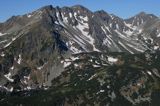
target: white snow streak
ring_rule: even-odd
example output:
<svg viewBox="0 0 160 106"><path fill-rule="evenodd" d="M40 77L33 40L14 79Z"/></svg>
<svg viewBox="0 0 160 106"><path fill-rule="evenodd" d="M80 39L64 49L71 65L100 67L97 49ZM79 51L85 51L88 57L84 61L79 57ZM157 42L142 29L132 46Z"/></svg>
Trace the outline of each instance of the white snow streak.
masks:
<svg viewBox="0 0 160 106"><path fill-rule="evenodd" d="M140 52L145 52L143 50L133 46L134 45L128 44L127 43L128 46Z"/></svg>
<svg viewBox="0 0 160 106"><path fill-rule="evenodd" d="M156 36L159 37L160 37L160 33Z"/></svg>
<svg viewBox="0 0 160 106"><path fill-rule="evenodd" d="M20 64L21 64L22 57L19 53L19 57L17 63Z"/></svg>
<svg viewBox="0 0 160 106"><path fill-rule="evenodd" d="M14 82L14 79L11 79L11 73L9 72L8 74L4 75L10 82Z"/></svg>
<svg viewBox="0 0 160 106"><path fill-rule="evenodd" d="M4 48L8 47L11 43L12 45L12 42L16 40L19 36L15 36L17 37L12 38L12 41L5 45Z"/></svg>
<svg viewBox="0 0 160 106"><path fill-rule="evenodd" d="M128 51L132 54L135 54L125 46L122 42L118 41L119 44Z"/></svg>
<svg viewBox="0 0 160 106"><path fill-rule="evenodd" d="M72 13L69 13L70 18L72 18Z"/></svg>

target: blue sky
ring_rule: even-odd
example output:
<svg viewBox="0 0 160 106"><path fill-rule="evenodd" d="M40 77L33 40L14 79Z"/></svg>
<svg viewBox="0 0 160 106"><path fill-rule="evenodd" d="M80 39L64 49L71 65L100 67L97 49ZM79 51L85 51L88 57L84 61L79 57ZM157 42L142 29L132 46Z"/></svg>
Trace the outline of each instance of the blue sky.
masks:
<svg viewBox="0 0 160 106"><path fill-rule="evenodd" d="M148 13L152 13L158 16L160 16L160 0L0 0L0 22L2 22L14 15L21 15L30 12L39 8L43 6L52 4L54 6L61 6L59 7L66 6L72 6L78 4L82 5L88 8L93 11L99 10L103 10L102 9L109 13L112 13L123 18L127 18L136 14L142 11L144 11Z"/></svg>

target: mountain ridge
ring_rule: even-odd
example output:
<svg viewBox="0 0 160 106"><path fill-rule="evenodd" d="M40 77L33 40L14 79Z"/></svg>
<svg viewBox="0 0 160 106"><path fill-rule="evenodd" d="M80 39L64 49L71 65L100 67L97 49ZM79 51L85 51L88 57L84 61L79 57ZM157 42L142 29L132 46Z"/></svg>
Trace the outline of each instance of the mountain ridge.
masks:
<svg viewBox="0 0 160 106"><path fill-rule="evenodd" d="M34 10L32 11L36 11L40 9L47 8L47 7L52 7L52 8L55 8L58 7L58 8L63 8L63 7L71 7L72 8L72 7L81 7L87 9L87 8L84 7L83 5L79 5L78 3L77 5L73 5L73 6L62 6L62 7L59 6L47 5ZM154 16L159 17L156 15L151 13L145 12L145 11L142 11L130 16L128 18L122 18L121 16L120 18L124 19L124 20L130 19L131 18L139 14L143 13L143 14L154 15ZM100 10L92 11L93 12L101 11L101 10L105 12L107 12L107 11L105 11L105 10L101 9ZM11 18L6 19L6 21L3 22L0 22L0 24L6 22L7 20ZM13 15L13 16L21 16L21 15ZM114 15L113 13L108 13L112 15L113 14ZM89 9L88 9L89 10ZM91 11L91 10L90 10ZM116 15L116 14L115 15ZM12 16L11 16L12 17ZM118 16L119 17L119 16Z"/></svg>

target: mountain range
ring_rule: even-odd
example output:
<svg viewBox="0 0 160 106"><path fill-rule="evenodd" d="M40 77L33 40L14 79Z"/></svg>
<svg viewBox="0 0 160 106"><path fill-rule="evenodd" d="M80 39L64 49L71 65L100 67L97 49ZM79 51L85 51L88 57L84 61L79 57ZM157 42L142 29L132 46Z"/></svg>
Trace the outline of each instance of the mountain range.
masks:
<svg viewBox="0 0 160 106"><path fill-rule="evenodd" d="M123 19L115 15L106 12L102 10L94 12L80 5L76 5L71 7L54 7L50 5L41 8L33 12L23 15L13 16L3 23L0 23L0 91L2 92L0 100L2 104L9 100L19 106L18 102L13 102L12 94L19 94L23 96L32 96L31 91L36 92L45 90L49 92L56 88L57 92L52 93L56 95L58 91L64 91L65 88L69 91L73 89L72 93L76 93L73 95L68 97L68 92L67 90L67 95L62 95L67 98L60 98L61 104L55 100L56 106L60 106L66 104L65 106L75 105L75 104L80 105L82 101L87 104L84 98L88 98L90 105L92 106L96 104L102 106L106 105L109 106L125 106L123 105L117 105L122 99L127 105L149 106L151 102L152 87L158 89L160 88L159 84L160 80L159 65L158 60L159 62L160 30L160 19L153 14L149 14L142 12L128 19ZM104 99L104 102L92 104L94 100L99 100L100 98ZM105 99L101 93L108 93L104 91L113 88L107 95ZM94 92L93 94L89 95L85 93L79 94L85 89L90 93ZM94 78L104 84L98 84L96 81L89 81ZM97 86L101 87L106 90L100 90L99 93L94 90L98 90ZM73 84L79 84L78 87L82 87L82 89L74 88ZM8 92L12 99L8 99L3 95L8 95ZM90 97L95 96L95 91L98 96L92 100ZM116 100L116 94L120 96ZM153 84L156 84L156 86L149 87ZM121 80L119 84L115 81ZM70 100L71 105L66 99ZM106 84L111 84L111 86L107 86ZM101 77L104 81L100 81ZM78 99L74 99L75 95ZM148 88L143 87L148 85ZM107 88L102 85L106 85ZM75 89L79 90L81 91L76 91ZM148 69L147 65L150 66ZM49 98L47 101L50 102ZM154 106L159 106L152 104Z"/></svg>

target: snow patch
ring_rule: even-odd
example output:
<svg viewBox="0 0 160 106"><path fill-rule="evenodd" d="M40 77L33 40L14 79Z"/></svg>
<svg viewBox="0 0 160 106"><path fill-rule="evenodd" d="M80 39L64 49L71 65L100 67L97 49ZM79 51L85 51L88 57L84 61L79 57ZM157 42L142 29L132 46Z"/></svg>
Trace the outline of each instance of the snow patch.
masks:
<svg viewBox="0 0 160 106"><path fill-rule="evenodd" d="M109 26L112 27L112 23L110 23Z"/></svg>
<svg viewBox="0 0 160 106"><path fill-rule="evenodd" d="M73 46L71 46L70 49L73 53L78 53L82 52L82 51Z"/></svg>
<svg viewBox="0 0 160 106"><path fill-rule="evenodd" d="M77 13L75 11L74 14L75 18L77 15Z"/></svg>
<svg viewBox="0 0 160 106"><path fill-rule="evenodd" d="M149 71L146 72L150 75L151 75L153 74Z"/></svg>
<svg viewBox="0 0 160 106"><path fill-rule="evenodd" d="M39 70L41 70L44 66L44 65L36 68Z"/></svg>
<svg viewBox="0 0 160 106"><path fill-rule="evenodd" d="M7 42L7 40L2 40L4 41L0 41L0 44L3 43Z"/></svg>
<svg viewBox="0 0 160 106"><path fill-rule="evenodd" d="M4 86L3 88L7 90L8 92L12 92L13 91L13 87L9 88L8 88Z"/></svg>
<svg viewBox="0 0 160 106"><path fill-rule="evenodd" d="M11 78L11 73L9 72L8 74L4 75L10 82L14 82L14 79Z"/></svg>
<svg viewBox="0 0 160 106"><path fill-rule="evenodd" d="M88 24L83 24L85 23L81 24L83 23L79 23L76 27L80 30L83 35L88 35L88 32L84 31L84 29L88 29L88 27L89 29Z"/></svg>
<svg viewBox="0 0 160 106"><path fill-rule="evenodd" d="M113 17L111 14L109 15L113 21L114 17L114 15Z"/></svg>
<svg viewBox="0 0 160 106"><path fill-rule="evenodd" d="M70 18L72 18L72 13L69 13Z"/></svg>
<svg viewBox="0 0 160 106"><path fill-rule="evenodd" d="M74 67L78 67L79 65L78 64L74 64Z"/></svg>
<svg viewBox="0 0 160 106"><path fill-rule="evenodd" d="M78 49L72 44L76 43L74 41L70 41L66 43L67 47L74 53L80 53L82 51Z"/></svg>
<svg viewBox="0 0 160 106"><path fill-rule="evenodd" d="M66 59L63 61L60 62L63 63L63 67L65 68L71 65L71 63L72 63L70 59Z"/></svg>
<svg viewBox="0 0 160 106"><path fill-rule="evenodd" d="M154 50L158 50L159 48L159 46L154 46Z"/></svg>
<svg viewBox="0 0 160 106"><path fill-rule="evenodd" d="M15 36L17 37L12 38L12 41L5 45L4 48L8 47L11 43L12 45L12 42L16 40L19 36Z"/></svg>
<svg viewBox="0 0 160 106"><path fill-rule="evenodd" d="M105 92L105 90L101 90L98 92L102 92L100 93Z"/></svg>
<svg viewBox="0 0 160 106"><path fill-rule="evenodd" d="M160 37L160 33L156 36L159 37Z"/></svg>
<svg viewBox="0 0 160 106"><path fill-rule="evenodd" d="M160 78L160 74L157 69L153 69L153 73Z"/></svg>
<svg viewBox="0 0 160 106"><path fill-rule="evenodd" d="M126 38L126 36L122 34L117 30L114 31L122 38Z"/></svg>
<svg viewBox="0 0 160 106"><path fill-rule="evenodd" d="M116 29L120 30L119 29L119 25L117 24L116 24Z"/></svg>
<svg viewBox="0 0 160 106"><path fill-rule="evenodd" d="M14 66L13 66L9 69L13 70L14 68Z"/></svg>
<svg viewBox="0 0 160 106"><path fill-rule="evenodd" d="M140 52L144 52L144 50L137 48L139 47L134 47L133 45L129 44L127 44L128 46Z"/></svg>
<svg viewBox="0 0 160 106"><path fill-rule="evenodd" d="M132 54L135 54L125 46L122 42L118 41L119 44L128 51Z"/></svg>
<svg viewBox="0 0 160 106"><path fill-rule="evenodd" d="M30 75L28 76L24 76L24 79L30 80Z"/></svg>
<svg viewBox="0 0 160 106"><path fill-rule="evenodd" d="M87 81L89 81L93 79L95 76L96 78L96 74L92 75Z"/></svg>
<svg viewBox="0 0 160 106"><path fill-rule="evenodd" d="M4 52L3 52L0 54L3 58L5 56Z"/></svg>
<svg viewBox="0 0 160 106"><path fill-rule="evenodd" d="M105 38L103 41L103 45L107 45L109 47L113 44L107 39L109 38Z"/></svg>
<svg viewBox="0 0 160 106"><path fill-rule="evenodd" d="M124 32L128 35L132 35L134 33L130 30L128 30Z"/></svg>
<svg viewBox="0 0 160 106"><path fill-rule="evenodd" d="M0 31L0 36L3 36L7 34L8 33L1 33Z"/></svg>
<svg viewBox="0 0 160 106"><path fill-rule="evenodd" d="M26 16L29 18L31 18L33 16L30 14Z"/></svg>
<svg viewBox="0 0 160 106"><path fill-rule="evenodd" d="M114 63L118 61L118 59L116 58L110 57L109 55L108 60L108 61Z"/></svg>
<svg viewBox="0 0 160 106"><path fill-rule="evenodd" d="M94 68L102 67L100 65L93 65Z"/></svg>
<svg viewBox="0 0 160 106"><path fill-rule="evenodd" d="M105 92L105 90L101 90L96 93L97 94Z"/></svg>
<svg viewBox="0 0 160 106"><path fill-rule="evenodd" d="M56 20L54 23L58 25L59 25L59 24Z"/></svg>
<svg viewBox="0 0 160 106"><path fill-rule="evenodd" d="M97 49L94 44L95 42L95 40L91 37L93 36L89 35L87 31L84 31L84 29L89 29L88 23L82 23L84 24L80 23L76 26L81 32L82 34L81 38L82 36L83 38L82 37L83 40L81 41L85 40L86 41L93 46L93 51L101 51ZM88 20L86 19L84 18L84 20Z"/></svg>
<svg viewBox="0 0 160 106"><path fill-rule="evenodd" d="M109 26L108 28L105 24L104 27L102 25L101 28L105 33L106 34L107 34L106 30L110 32L111 34L110 28L109 30Z"/></svg>
<svg viewBox="0 0 160 106"><path fill-rule="evenodd" d="M67 66L71 65L71 62L66 62L65 60L64 64L64 68L69 67Z"/></svg>
<svg viewBox="0 0 160 106"><path fill-rule="evenodd" d="M39 70L43 69L44 67L47 63L46 63L41 66L36 68Z"/></svg>
<svg viewBox="0 0 160 106"><path fill-rule="evenodd" d="M56 12L56 15L58 19L59 24L63 26L64 26L64 24L61 20L60 17L60 13L58 12ZM65 19L63 14L62 13L62 18L64 22L67 22L67 20L65 20L66 18Z"/></svg>
<svg viewBox="0 0 160 106"><path fill-rule="evenodd" d="M128 27L132 29L132 24L129 24L125 22L123 23Z"/></svg>
<svg viewBox="0 0 160 106"><path fill-rule="evenodd" d="M100 50L96 48L94 44L95 42L95 40L90 36L86 36L89 38L90 42L89 42L93 47L93 51L98 51L99 53Z"/></svg>
<svg viewBox="0 0 160 106"><path fill-rule="evenodd" d="M83 20L87 22L89 20L87 16L86 16L82 18Z"/></svg>
<svg viewBox="0 0 160 106"><path fill-rule="evenodd" d="M80 58L78 57L71 57L72 61L78 60Z"/></svg>
<svg viewBox="0 0 160 106"><path fill-rule="evenodd" d="M20 64L21 64L22 58L21 54L19 54L19 57L17 63Z"/></svg>

